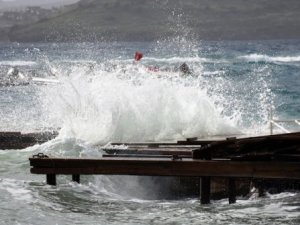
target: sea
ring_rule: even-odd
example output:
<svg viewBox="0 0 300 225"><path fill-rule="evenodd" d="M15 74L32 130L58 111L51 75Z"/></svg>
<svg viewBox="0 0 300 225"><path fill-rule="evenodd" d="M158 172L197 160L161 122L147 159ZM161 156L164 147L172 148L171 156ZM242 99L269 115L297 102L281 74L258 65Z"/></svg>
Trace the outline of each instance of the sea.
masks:
<svg viewBox="0 0 300 225"><path fill-rule="evenodd" d="M238 197L236 204L228 204L228 199L214 200L208 205L201 205L198 197L166 199L155 194L160 183L134 176L82 176L80 184L72 182L69 176L58 176L57 186L51 186L46 184L44 175L31 174L28 158L38 153L56 157L80 157L99 158L103 155L102 147L114 142L139 142L174 141L194 137L203 139L225 137L254 136L270 134L270 119L289 121L278 122L279 126L273 126L272 133L279 133L300 131L300 126L294 121L300 118L300 40L238 41L195 41L180 38L148 42L50 43L0 43L0 131L19 131L24 133L50 131L58 131L58 136L53 140L21 150L0 150L0 225L34 224L38 225L89 224L252 224L268 225L281 224L300 224L300 192L295 189L276 194L268 193L263 197L257 198ZM191 74L184 74L178 69L184 63L188 64ZM17 70L17 75L12 82L9 75L11 70ZM134 58L136 52L143 53L143 58L137 62Z"/></svg>

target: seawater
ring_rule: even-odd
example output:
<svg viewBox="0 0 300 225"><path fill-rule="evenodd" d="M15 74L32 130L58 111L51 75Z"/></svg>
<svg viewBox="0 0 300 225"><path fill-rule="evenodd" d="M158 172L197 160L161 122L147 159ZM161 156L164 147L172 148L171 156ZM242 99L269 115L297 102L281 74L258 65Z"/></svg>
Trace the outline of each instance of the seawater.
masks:
<svg viewBox="0 0 300 225"><path fill-rule="evenodd" d="M289 119L300 119L300 79L300 40L280 41L206 42L198 42L176 39L172 41L162 41L142 43L54 43L0 44L0 76L4 77L10 68L15 67L26 76L57 80L57 83L31 83L26 86L0 86L0 130L30 132L59 129L59 136L54 140L22 150L0 151L0 224L300 224L300 194L296 191L289 191L279 194L269 194L265 197L256 199L239 198L236 204L228 206L227 199L216 201L206 206L201 206L198 199L165 200L160 198L155 198L155 191L160 184L131 176L83 176L81 184L72 183L68 176L58 176L58 186L54 187L45 184L45 176L30 175L28 157L40 152L53 156L100 157L103 153L99 147L115 141L164 141L179 140L191 137L208 138L222 136L247 136L269 134L268 114L272 108L274 118ZM177 72L179 66L185 62L191 68L192 75L183 76ZM136 50L144 53L143 59L137 63L133 60ZM294 131L300 131L296 125L288 124L287 129ZM276 133L283 132L275 128Z"/></svg>

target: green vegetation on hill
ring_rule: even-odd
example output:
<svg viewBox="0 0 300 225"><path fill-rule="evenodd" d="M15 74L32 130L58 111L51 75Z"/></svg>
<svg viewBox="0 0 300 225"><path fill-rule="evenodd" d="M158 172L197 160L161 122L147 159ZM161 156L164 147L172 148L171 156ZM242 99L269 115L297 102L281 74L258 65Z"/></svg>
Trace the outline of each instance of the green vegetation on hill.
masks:
<svg viewBox="0 0 300 225"><path fill-rule="evenodd" d="M269 39L300 38L300 0L253 0L249 1L241 0L141 0L83 0L76 4L75 9L51 19L44 20L28 26L18 27L14 27L11 31L9 35L10 40L15 41L90 41L111 40L134 41L154 40L168 37L177 36L195 37L199 39L213 40L236 39Z"/></svg>

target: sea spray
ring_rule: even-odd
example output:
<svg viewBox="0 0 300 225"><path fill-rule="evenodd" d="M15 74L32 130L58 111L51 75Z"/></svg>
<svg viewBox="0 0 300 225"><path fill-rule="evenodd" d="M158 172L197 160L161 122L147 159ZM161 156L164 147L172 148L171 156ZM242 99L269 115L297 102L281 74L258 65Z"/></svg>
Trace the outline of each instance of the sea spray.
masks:
<svg viewBox="0 0 300 225"><path fill-rule="evenodd" d="M35 124L29 120L25 121L24 130L31 122L30 131L37 125L37 129L56 129L63 128L60 133L67 138L76 138L97 143L106 143L113 140L145 140L149 141L184 138L192 136L205 137L213 135L231 135L243 133L248 134L267 132L268 109L272 108L274 103L274 84L277 78L273 78L274 65L255 63L241 60L240 56L234 57L227 55L221 57L217 56L222 50L213 51L219 46L210 47L203 50L204 44L191 43L183 39L179 39L170 42L159 41L155 43L148 43L152 50L145 50L145 55L141 62L133 66L133 60L124 49L120 49L121 55L116 54L107 58L82 58L67 56L61 59L57 58L52 59L40 46L41 51L34 54L42 55L33 67L35 73L39 75L58 79L60 84L49 84L41 86L34 86L40 98L33 101L35 107L21 114L10 114L19 125L32 112L40 115L34 117ZM181 76L177 69L183 62L187 62L193 73L192 76ZM223 129L221 123L228 124L236 129ZM159 71L153 71L148 68L158 68ZM6 121L7 114L1 121ZM213 118L219 118L222 122Z"/></svg>
<svg viewBox="0 0 300 225"><path fill-rule="evenodd" d="M251 70L246 67L244 68L238 68L243 66L236 62L230 62L235 63L237 68L227 70L227 69L220 70L219 73L209 74L202 75L201 82L202 87L207 88L208 95L220 111L222 116L229 117L233 124L241 130L245 135L262 134L268 133L268 114L274 103L274 95L272 92L272 88L274 81L271 69L268 65L255 65L257 64L250 65Z"/></svg>
<svg viewBox="0 0 300 225"><path fill-rule="evenodd" d="M109 73L105 71L93 71L97 75L91 76L75 73L61 79L61 84L53 89L49 93L53 101L50 108L56 112L58 117L62 122L61 136L81 139L96 144L103 144L113 141L151 141L174 140L192 137L205 137L215 135L223 135L239 132L228 121L220 116L213 103L203 90L197 84L197 79L187 79L174 72L150 73L145 66L132 65Z"/></svg>

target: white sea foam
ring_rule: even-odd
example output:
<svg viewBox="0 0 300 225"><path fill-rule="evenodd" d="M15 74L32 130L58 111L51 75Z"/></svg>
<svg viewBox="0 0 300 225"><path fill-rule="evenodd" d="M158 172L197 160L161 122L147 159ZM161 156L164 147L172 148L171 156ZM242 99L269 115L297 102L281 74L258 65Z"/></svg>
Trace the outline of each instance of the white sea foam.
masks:
<svg viewBox="0 0 300 225"><path fill-rule="evenodd" d="M224 63L228 62L227 60L223 59L217 59L201 57L197 56L191 57L161 57L163 58L157 57L145 56L142 58L142 62L145 63L157 63L174 64L189 63L193 64L194 63ZM118 58L120 59L113 59L108 62L119 63L132 63L133 61L133 59L124 59Z"/></svg>
<svg viewBox="0 0 300 225"><path fill-rule="evenodd" d="M26 52L28 53L29 52L38 52L42 51L38 48L27 48L23 51Z"/></svg>
<svg viewBox="0 0 300 225"><path fill-rule="evenodd" d="M0 183L0 190L2 190L6 191L14 198L18 200L27 201L31 200L32 198L31 191L27 189L26 189L22 186L21 186L20 182L13 179L2 179Z"/></svg>
<svg viewBox="0 0 300 225"><path fill-rule="evenodd" d="M0 61L0 65L11 66L32 66L37 64L36 62L32 61L27 61L17 60L15 61Z"/></svg>
<svg viewBox="0 0 300 225"><path fill-rule="evenodd" d="M179 57L163 58L147 57L146 57L142 59L148 61L160 62L173 63L188 62L186 63L192 62L206 62L211 61L211 60L207 58L195 57Z"/></svg>
<svg viewBox="0 0 300 225"><path fill-rule="evenodd" d="M57 63L63 63L78 64L96 64L97 62L93 60L55 60L52 62Z"/></svg>
<svg viewBox="0 0 300 225"><path fill-rule="evenodd" d="M173 140L190 137L204 137L214 135L229 135L238 131L230 122L221 116L206 92L197 85L197 80L189 80L173 74L169 77L161 77L159 73L155 74L147 72L144 67L137 65L129 65L121 70L110 72L99 70L94 72L95 76L88 76L75 72L68 77L61 79L61 86L57 89L48 89L47 107L51 103L50 108L62 122L61 137L76 138L93 143L105 144L111 141L148 141Z"/></svg>
<svg viewBox="0 0 300 225"><path fill-rule="evenodd" d="M300 56L271 56L260 54L252 54L248 55L239 57L241 58L251 62L286 62L300 62Z"/></svg>

